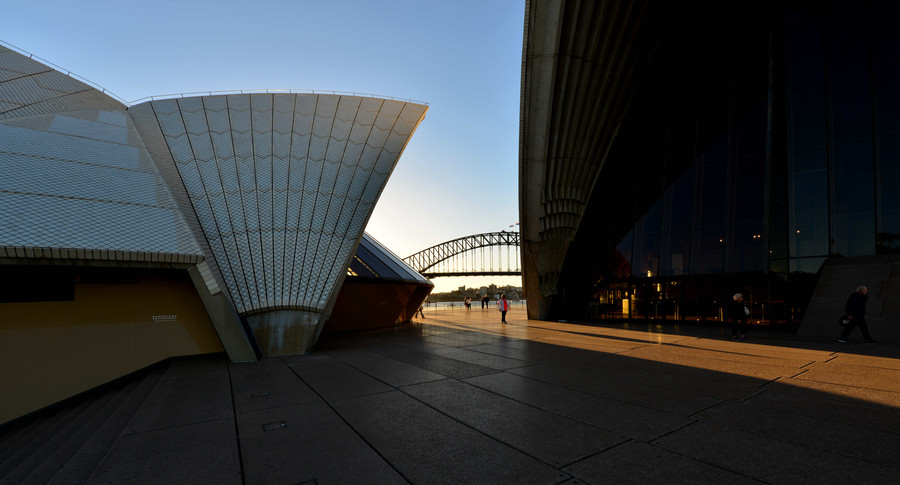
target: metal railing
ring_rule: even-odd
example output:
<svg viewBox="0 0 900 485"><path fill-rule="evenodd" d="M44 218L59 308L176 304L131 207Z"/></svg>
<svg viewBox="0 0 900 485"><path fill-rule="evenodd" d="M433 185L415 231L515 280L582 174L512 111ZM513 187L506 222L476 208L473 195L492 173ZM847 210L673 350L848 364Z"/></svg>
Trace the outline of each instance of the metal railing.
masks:
<svg viewBox="0 0 900 485"><path fill-rule="evenodd" d="M251 90L235 90L205 91L148 96L126 103L131 106L144 102L168 99L175 99L187 97L202 96L242 94L276 94L280 93L293 94L326 94L385 99L414 103L428 106L427 102L398 97L381 95L366 93L326 90L309 90L287 89L255 89Z"/></svg>
<svg viewBox="0 0 900 485"><path fill-rule="evenodd" d="M327 90L270 89L234 90L208 91L168 94L148 96L132 101L127 101L103 87L64 68L16 46L0 40L0 44L20 54L36 60L55 69L55 70L92 87L115 99L128 107L144 102L150 101L198 96L240 94L269 94L276 93L299 94L322 94L341 95L392 100L420 104L428 106L427 102L405 98L367 93L362 93Z"/></svg>
<svg viewBox="0 0 900 485"><path fill-rule="evenodd" d="M92 87L128 106L130 104L119 96L109 91L101 86L66 69L36 55L0 39L0 45L1 45L20 54L36 60L55 69L55 70Z"/></svg>

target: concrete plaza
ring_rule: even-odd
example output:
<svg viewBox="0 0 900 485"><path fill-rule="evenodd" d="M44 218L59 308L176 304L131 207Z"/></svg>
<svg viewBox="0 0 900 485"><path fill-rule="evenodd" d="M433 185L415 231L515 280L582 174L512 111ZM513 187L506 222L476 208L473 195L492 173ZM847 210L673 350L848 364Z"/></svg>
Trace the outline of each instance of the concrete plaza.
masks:
<svg viewBox="0 0 900 485"><path fill-rule="evenodd" d="M430 311L409 325L379 331L325 336L310 355L267 359L256 363L232 364L219 355L175 360L27 423L7 428L0 437L0 483L366 483L566 483L896 483L900 470L900 353L897 345L842 344L752 329L749 342L733 342L725 328L647 323L588 325L527 320L523 306L514 307L502 326L497 310L475 307L470 312L460 308Z"/></svg>

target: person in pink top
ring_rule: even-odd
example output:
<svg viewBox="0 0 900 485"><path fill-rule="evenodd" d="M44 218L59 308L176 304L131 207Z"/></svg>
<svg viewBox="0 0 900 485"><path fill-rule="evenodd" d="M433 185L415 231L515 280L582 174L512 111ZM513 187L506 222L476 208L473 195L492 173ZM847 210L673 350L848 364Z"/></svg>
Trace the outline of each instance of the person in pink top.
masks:
<svg viewBox="0 0 900 485"><path fill-rule="evenodd" d="M501 313L501 323L507 324L505 318L506 314L509 309L509 304L504 295L505 294L501 294L497 304L498 309Z"/></svg>

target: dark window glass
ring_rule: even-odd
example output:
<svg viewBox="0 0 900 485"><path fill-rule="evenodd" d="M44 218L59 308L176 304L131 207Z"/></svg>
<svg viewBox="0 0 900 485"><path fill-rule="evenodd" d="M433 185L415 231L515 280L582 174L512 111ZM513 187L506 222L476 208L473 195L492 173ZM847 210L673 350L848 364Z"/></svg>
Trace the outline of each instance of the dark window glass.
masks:
<svg viewBox="0 0 900 485"><path fill-rule="evenodd" d="M384 278L397 278L399 275L390 267L378 257L370 251L362 244L360 244L357 249L356 256L378 276ZM357 273L361 275L363 273Z"/></svg>
<svg viewBox="0 0 900 485"><path fill-rule="evenodd" d="M626 235L617 245L610 262L611 270L617 277L622 278L630 277L632 274L632 259L633 249L634 231L632 228Z"/></svg>
<svg viewBox="0 0 900 485"><path fill-rule="evenodd" d="M900 132L886 133L880 141L881 149L879 155L881 165L878 178L879 196L878 204L877 253L883 253L900 252L900 192L896 183L900 180Z"/></svg>
<svg viewBox="0 0 900 485"><path fill-rule="evenodd" d="M734 221L743 223L750 222L757 223L761 229L763 221L765 193L765 160L762 155L758 157L740 159L735 161L735 169L734 202L735 206Z"/></svg>
<svg viewBox="0 0 900 485"><path fill-rule="evenodd" d="M835 214L833 218L833 230L834 234L833 253L848 257L875 254L875 227L874 214L870 211L854 211Z"/></svg>
<svg viewBox="0 0 900 485"><path fill-rule="evenodd" d="M65 268L26 266L4 266L0 274L4 275L0 279L0 302L31 302L54 301L69 301L74 300L75 275L73 270Z"/></svg>
<svg viewBox="0 0 900 485"><path fill-rule="evenodd" d="M733 167L732 194L733 216L730 220L731 226L731 235L726 246L728 251L725 271L730 272L763 270L763 236L765 199L766 141L767 115L766 104L762 103L753 110L736 125L734 136L738 140Z"/></svg>
<svg viewBox="0 0 900 485"><path fill-rule="evenodd" d="M793 19L786 23L788 90L788 230L789 254L776 253L778 245L773 244L771 257L779 259L786 257L827 255L829 231L828 219L827 138L827 107L825 85L825 54L822 17L814 13Z"/></svg>
<svg viewBox="0 0 900 485"><path fill-rule="evenodd" d="M689 273L690 263L693 206L694 190L694 170L691 169L677 180L667 192L666 197L666 205L667 213L664 225L664 247L662 251L660 269L661 275L677 275Z"/></svg>
<svg viewBox="0 0 900 485"><path fill-rule="evenodd" d="M868 27L867 8L854 1L844 1L840 2L831 2L828 29L826 35L830 71L834 74L840 74L858 69L869 62L868 49L869 28Z"/></svg>
<svg viewBox="0 0 900 485"><path fill-rule="evenodd" d="M764 270L762 223L754 221L749 223L736 223L733 227L733 234L729 246L729 254L727 272L736 272L759 271Z"/></svg>
<svg viewBox="0 0 900 485"><path fill-rule="evenodd" d="M635 225L634 239L635 255L633 267L636 276L655 276L659 275L660 233L662 206L662 199L659 199Z"/></svg>
<svg viewBox="0 0 900 485"><path fill-rule="evenodd" d="M886 65L875 65L877 118L880 130L884 131L900 129L900 89L896 88L900 85L900 57L895 54L898 64ZM900 45L896 45L894 49L900 49Z"/></svg>
<svg viewBox="0 0 900 485"><path fill-rule="evenodd" d="M791 211L789 235L790 245L790 257L824 256L828 254L828 238L827 173L825 169L799 173L794 175L791 182Z"/></svg>
<svg viewBox="0 0 900 485"><path fill-rule="evenodd" d="M790 91L794 92L806 90L810 86L821 86L823 81L824 66L823 29L821 18L815 15L804 15L787 22L785 27L786 31L787 59L790 67L788 71Z"/></svg>
<svg viewBox="0 0 900 485"><path fill-rule="evenodd" d="M877 253L900 252L900 192L896 183L900 180L900 87L900 30L896 26L896 20L900 14L900 5L896 2L876 2L871 8L873 63L878 148L877 155L878 172L877 179Z"/></svg>
<svg viewBox="0 0 900 485"><path fill-rule="evenodd" d="M697 252L691 256L691 272L695 274L701 273L722 272L724 268L724 252L726 233L725 224L727 212L727 172L726 168L727 152L727 137L722 137L708 149L704 156L699 175L700 184L698 198L699 214L699 237L694 238L700 243Z"/></svg>
<svg viewBox="0 0 900 485"><path fill-rule="evenodd" d="M790 113L791 117L790 134L790 146L794 153L825 146L827 142L826 135L826 113L825 92L823 88L795 95L790 98ZM801 164L802 160L796 160L794 164L794 169L800 171L815 168L819 168L823 165L805 166Z"/></svg>
<svg viewBox="0 0 900 485"><path fill-rule="evenodd" d="M764 156L766 147L767 113L767 103L764 101L756 105L754 109L741 119L736 128L735 158L740 159L749 157L752 158L758 158ZM760 84L760 91L766 89L766 84Z"/></svg>
<svg viewBox="0 0 900 485"><path fill-rule="evenodd" d="M725 238L724 233L719 232L717 233L701 233L699 237L699 251L691 256L691 271L693 274L714 273L721 273L723 269L725 249Z"/></svg>
<svg viewBox="0 0 900 485"><path fill-rule="evenodd" d="M856 70L841 75L835 76L830 87L831 99L831 116L833 132L833 139L837 142L864 139L871 143L872 130L871 93L871 80L868 70ZM864 51L859 55L865 55Z"/></svg>
<svg viewBox="0 0 900 485"><path fill-rule="evenodd" d="M726 214L726 192L727 186L726 167L724 163L703 166L700 199L700 223L703 230L717 231L724 232L724 226Z"/></svg>
<svg viewBox="0 0 900 485"><path fill-rule="evenodd" d="M874 204L874 183L873 156L871 138L867 139L841 143L836 143L834 147L833 158L834 201L833 212L860 211L865 210L872 211Z"/></svg>
<svg viewBox="0 0 900 485"><path fill-rule="evenodd" d="M816 274L819 270L826 259L824 256L820 258L795 258L790 260L790 269L791 273L797 273Z"/></svg>

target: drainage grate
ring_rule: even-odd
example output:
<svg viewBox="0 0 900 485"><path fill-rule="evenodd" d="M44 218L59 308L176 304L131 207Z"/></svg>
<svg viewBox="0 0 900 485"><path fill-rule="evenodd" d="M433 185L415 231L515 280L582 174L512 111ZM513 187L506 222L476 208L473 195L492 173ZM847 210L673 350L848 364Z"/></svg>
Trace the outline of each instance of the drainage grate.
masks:
<svg viewBox="0 0 900 485"><path fill-rule="evenodd" d="M279 421L263 424L263 431L265 432L283 429L287 428L286 427L286 421Z"/></svg>

